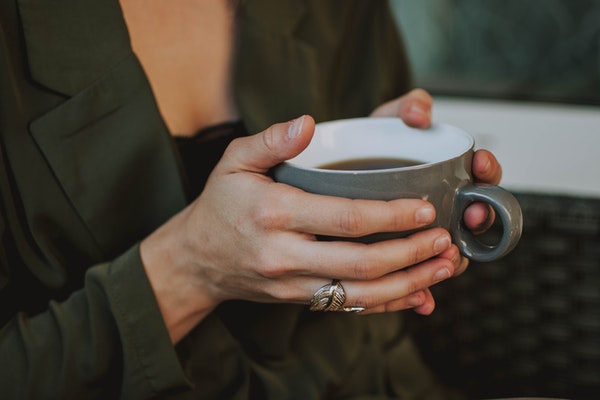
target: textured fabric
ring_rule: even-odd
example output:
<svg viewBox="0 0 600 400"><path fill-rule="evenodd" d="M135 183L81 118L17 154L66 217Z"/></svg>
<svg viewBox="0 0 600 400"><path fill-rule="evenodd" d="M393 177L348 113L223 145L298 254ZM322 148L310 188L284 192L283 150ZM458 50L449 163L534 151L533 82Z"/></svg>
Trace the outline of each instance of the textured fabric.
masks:
<svg viewBox="0 0 600 400"><path fill-rule="evenodd" d="M302 306L253 304L241 302L223 304L173 349L139 256L137 242L187 204L184 165L160 115L142 67L131 50L124 21L117 0L7 0L0 3L0 321L0 382L3 398L209 398L244 398L300 399L403 396L414 399L434 383L404 333L402 314L363 317L343 314L310 313ZM375 106L407 90L407 67L385 1L251 1L240 3L235 97L249 133L307 112L320 120L368 114ZM408 384L397 375L420 383Z"/></svg>

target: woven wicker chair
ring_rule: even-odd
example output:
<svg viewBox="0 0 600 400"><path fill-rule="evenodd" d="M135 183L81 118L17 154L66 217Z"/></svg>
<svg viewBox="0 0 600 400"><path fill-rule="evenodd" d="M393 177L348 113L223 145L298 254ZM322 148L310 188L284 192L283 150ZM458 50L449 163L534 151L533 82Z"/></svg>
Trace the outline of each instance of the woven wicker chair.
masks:
<svg viewBox="0 0 600 400"><path fill-rule="evenodd" d="M436 311L429 317L414 316L411 320L417 341L426 359L444 382L464 389L470 398L494 398L512 396L541 396L577 399L600 399L600 199L561 197L531 194L516 194L523 208L524 228L522 240L514 251L502 260L485 264L472 263L466 274L432 288L437 302ZM484 239L493 242L500 232L500 227L494 226Z"/></svg>

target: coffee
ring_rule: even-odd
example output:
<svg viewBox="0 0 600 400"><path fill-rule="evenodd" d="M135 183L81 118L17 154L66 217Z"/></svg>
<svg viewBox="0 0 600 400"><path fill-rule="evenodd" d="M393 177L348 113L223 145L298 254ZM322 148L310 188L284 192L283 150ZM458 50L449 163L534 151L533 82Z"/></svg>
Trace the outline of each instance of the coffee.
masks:
<svg viewBox="0 0 600 400"><path fill-rule="evenodd" d="M397 158L385 158L375 157L373 158L359 158L343 160L325 164L318 166L319 169L336 170L350 170L354 171L365 170L374 170L398 168L419 165L424 163L416 160Z"/></svg>

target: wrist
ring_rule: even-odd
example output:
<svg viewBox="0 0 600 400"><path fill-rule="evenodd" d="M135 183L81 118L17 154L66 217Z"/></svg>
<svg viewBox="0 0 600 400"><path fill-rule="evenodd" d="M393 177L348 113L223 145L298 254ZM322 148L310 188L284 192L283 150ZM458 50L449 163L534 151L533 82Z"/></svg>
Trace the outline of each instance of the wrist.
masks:
<svg viewBox="0 0 600 400"><path fill-rule="evenodd" d="M140 247L140 253L143 265L156 298L164 322L173 343L177 343L181 339L210 313L219 303L210 295L203 282L199 281L198 274L194 270L193 257L188 254L190 246L185 245L186 236L179 238L177 234L182 229L179 220L183 218L179 215L169 221L141 242Z"/></svg>

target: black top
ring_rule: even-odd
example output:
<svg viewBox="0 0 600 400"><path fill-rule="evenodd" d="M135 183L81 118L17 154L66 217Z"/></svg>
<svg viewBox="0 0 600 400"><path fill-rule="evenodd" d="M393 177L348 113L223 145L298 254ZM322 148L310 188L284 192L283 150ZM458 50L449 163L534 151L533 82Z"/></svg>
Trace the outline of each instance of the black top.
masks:
<svg viewBox="0 0 600 400"><path fill-rule="evenodd" d="M208 177L222 156L227 146L233 139L247 135L247 131L244 125L240 120L233 122L228 122L208 127L201 130L193 136L189 137L176 137L175 141L180 154L188 185L188 198L190 201L196 198L202 191Z"/></svg>

